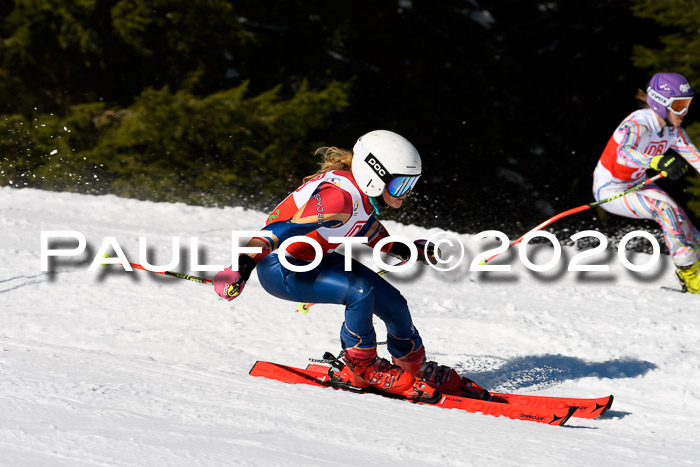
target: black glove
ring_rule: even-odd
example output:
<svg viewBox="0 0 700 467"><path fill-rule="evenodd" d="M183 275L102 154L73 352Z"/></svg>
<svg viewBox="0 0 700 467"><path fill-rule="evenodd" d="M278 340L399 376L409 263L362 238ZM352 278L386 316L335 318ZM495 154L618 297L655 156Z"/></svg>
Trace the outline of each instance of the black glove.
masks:
<svg viewBox="0 0 700 467"><path fill-rule="evenodd" d="M440 254L439 249L436 251L435 247L432 243L428 244L426 240L421 239L414 241L414 243L418 252L418 256L417 260L425 264L431 263L436 265L437 261L436 256ZM410 256L410 250L408 246L399 242L393 242L391 247L387 252L387 254L403 261L407 261Z"/></svg>
<svg viewBox="0 0 700 467"><path fill-rule="evenodd" d="M677 179L684 175L688 171L689 166L685 159L677 155L659 155L652 158L650 162L650 167L655 170L662 172L666 176L673 180Z"/></svg>

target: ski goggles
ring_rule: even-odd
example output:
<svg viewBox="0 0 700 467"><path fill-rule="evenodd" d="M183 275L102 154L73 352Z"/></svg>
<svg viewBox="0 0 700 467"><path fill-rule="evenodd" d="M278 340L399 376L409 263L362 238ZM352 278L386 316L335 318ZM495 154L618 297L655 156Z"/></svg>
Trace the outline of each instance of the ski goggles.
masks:
<svg viewBox="0 0 700 467"><path fill-rule="evenodd" d="M397 176L391 179L387 184L386 191L392 196L397 198L406 195L410 193L415 186L417 182L421 175L417 175L415 176Z"/></svg>
<svg viewBox="0 0 700 467"><path fill-rule="evenodd" d="M693 97L691 96L682 96L667 98L649 86L647 89L647 94L650 98L677 115L683 115L687 112Z"/></svg>
<svg viewBox="0 0 700 467"><path fill-rule="evenodd" d="M684 115L688 110L693 97L680 97L678 98L672 98L670 104L667 108L672 112L677 115Z"/></svg>

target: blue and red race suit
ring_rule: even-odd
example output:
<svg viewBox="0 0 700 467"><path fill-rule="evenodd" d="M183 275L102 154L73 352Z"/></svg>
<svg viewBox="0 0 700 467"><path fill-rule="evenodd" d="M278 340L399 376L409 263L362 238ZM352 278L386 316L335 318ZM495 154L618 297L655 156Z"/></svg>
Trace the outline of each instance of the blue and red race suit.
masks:
<svg viewBox="0 0 700 467"><path fill-rule="evenodd" d="M331 171L316 176L301 186L274 209L268 218L265 230L272 234L255 238L264 245L262 253L254 256L259 280L266 291L279 298L296 302L328 303L345 305L345 318L340 335L343 348L371 348L376 346L376 336L372 321L374 314L386 324L388 350L393 357L401 358L423 346L420 335L413 325L407 303L401 293L375 272L353 259L350 272L344 270L345 257L335 251L339 244L330 242L330 237L368 237L368 246L372 247L389 233L375 217L369 198L360 190L350 172ZM280 244L292 236L306 236L319 243L323 251L321 263L311 271L296 272L282 266L277 251ZM286 260L293 265L306 265L314 259L315 251L309 243L298 242L288 246ZM391 242L383 250L391 250Z"/></svg>

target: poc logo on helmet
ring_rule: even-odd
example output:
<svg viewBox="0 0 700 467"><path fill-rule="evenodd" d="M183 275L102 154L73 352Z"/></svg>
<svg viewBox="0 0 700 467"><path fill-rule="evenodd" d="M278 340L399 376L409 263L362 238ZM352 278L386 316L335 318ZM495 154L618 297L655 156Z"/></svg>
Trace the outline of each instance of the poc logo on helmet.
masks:
<svg viewBox="0 0 700 467"><path fill-rule="evenodd" d="M689 91L690 87L690 84L686 83L679 85L679 91L680 89L681 93L685 93Z"/></svg>
<svg viewBox="0 0 700 467"><path fill-rule="evenodd" d="M385 177L387 175L387 171L379 161L370 153L365 160L370 166L377 175L381 178Z"/></svg>

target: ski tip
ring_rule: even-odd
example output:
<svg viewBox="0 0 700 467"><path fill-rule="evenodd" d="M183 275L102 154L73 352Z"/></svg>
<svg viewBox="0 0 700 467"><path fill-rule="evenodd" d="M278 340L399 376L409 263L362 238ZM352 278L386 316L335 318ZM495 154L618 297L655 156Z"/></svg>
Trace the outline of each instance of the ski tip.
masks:
<svg viewBox="0 0 700 467"><path fill-rule="evenodd" d="M552 423L560 426L564 426L573 415L576 411L578 407L569 407L566 417L565 415L561 420L557 420L557 417L555 417L555 422L559 422L557 423Z"/></svg>
<svg viewBox="0 0 700 467"><path fill-rule="evenodd" d="M603 408L599 416L601 416L605 414L611 407L614 399L614 395L610 395L607 403Z"/></svg>

